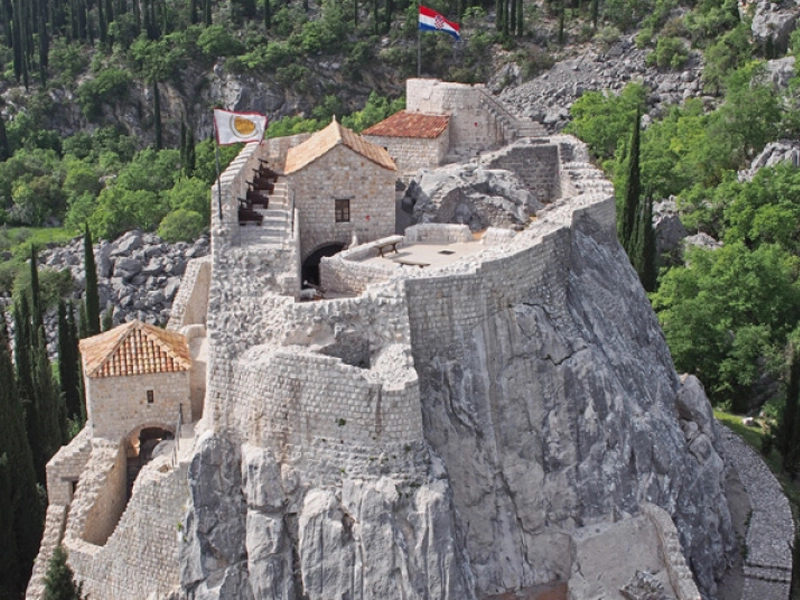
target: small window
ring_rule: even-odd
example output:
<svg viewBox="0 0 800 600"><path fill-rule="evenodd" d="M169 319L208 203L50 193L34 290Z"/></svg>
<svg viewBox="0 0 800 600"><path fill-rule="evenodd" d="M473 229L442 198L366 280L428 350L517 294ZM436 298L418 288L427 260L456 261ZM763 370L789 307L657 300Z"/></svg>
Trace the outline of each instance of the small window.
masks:
<svg viewBox="0 0 800 600"><path fill-rule="evenodd" d="M339 223L342 222L350 222L350 199L335 199L335 222Z"/></svg>
<svg viewBox="0 0 800 600"><path fill-rule="evenodd" d="M149 404L153 404L154 402L154 394L153 390L148 390L146 391L147 403Z"/></svg>

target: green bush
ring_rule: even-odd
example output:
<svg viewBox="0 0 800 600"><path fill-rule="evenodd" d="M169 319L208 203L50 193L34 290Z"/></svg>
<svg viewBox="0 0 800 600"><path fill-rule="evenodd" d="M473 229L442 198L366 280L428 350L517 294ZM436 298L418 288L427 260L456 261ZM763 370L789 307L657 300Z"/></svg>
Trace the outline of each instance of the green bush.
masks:
<svg viewBox="0 0 800 600"><path fill-rule="evenodd" d="M660 37L657 42L655 51L647 56L647 63L651 65L655 64L661 68L666 68L679 69L684 66L688 58L688 50L683 40L676 37Z"/></svg>
<svg viewBox="0 0 800 600"><path fill-rule="evenodd" d="M230 27L218 24L214 24L204 29L197 39L197 45L201 52L208 58L213 60L219 57L236 56L244 51L244 46L230 32Z"/></svg>
<svg viewBox="0 0 800 600"><path fill-rule="evenodd" d="M40 268L38 272L41 302L45 309L55 307L60 299L71 295L73 288L73 281L69 269L57 270L49 268ZM21 300L23 294L29 294L31 279L30 266L25 266L16 273L13 285L13 297L15 302Z"/></svg>
<svg viewBox="0 0 800 600"><path fill-rule="evenodd" d="M158 230L158 235L165 241L169 243L174 243L180 241L192 241L198 237L208 226L208 220L196 211L180 208L167 214L160 223Z"/></svg>
<svg viewBox="0 0 800 600"><path fill-rule="evenodd" d="M126 97L133 80L132 76L129 71L111 67L101 71L93 78L80 85L77 91L77 99L84 115L89 121L98 118L103 104L114 104L118 99Z"/></svg>

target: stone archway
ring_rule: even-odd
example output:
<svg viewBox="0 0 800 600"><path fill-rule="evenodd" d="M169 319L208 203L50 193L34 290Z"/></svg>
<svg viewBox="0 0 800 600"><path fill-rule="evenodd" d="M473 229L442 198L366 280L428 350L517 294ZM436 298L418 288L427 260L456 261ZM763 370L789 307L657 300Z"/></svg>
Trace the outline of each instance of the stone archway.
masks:
<svg viewBox="0 0 800 600"><path fill-rule="evenodd" d="M127 498L130 499L135 480L141 470L153 457L153 452L160 442L174 439L175 433L174 427L160 423L147 423L139 426L130 432L125 438L125 447L127 462Z"/></svg>
<svg viewBox="0 0 800 600"><path fill-rule="evenodd" d="M303 287L307 287L306 282L317 287L320 283L320 277L319 266L322 258L333 256L344 249L345 244L340 242L327 242L316 247L304 260L302 266L302 275Z"/></svg>

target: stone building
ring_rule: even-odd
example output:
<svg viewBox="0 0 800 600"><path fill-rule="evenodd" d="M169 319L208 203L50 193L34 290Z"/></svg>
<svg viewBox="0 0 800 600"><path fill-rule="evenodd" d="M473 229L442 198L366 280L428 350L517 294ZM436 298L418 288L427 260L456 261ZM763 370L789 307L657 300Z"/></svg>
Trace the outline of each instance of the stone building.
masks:
<svg viewBox="0 0 800 600"><path fill-rule="evenodd" d="M327 127L316 133L304 142L288 150L284 167L284 174L297 209L300 226L300 244L302 257L304 261L316 252L324 252L328 249L340 250L356 238L360 241L369 241L395 233L395 183L397 176L397 167L385 149L368 141L341 125L334 119Z"/></svg>
<svg viewBox="0 0 800 600"><path fill-rule="evenodd" d="M442 163L449 149L449 115L436 115L401 111L362 132L364 138L386 149L401 172L412 172L422 168L430 168L438 166Z"/></svg>
<svg viewBox="0 0 800 600"><path fill-rule="evenodd" d="M80 342L85 380L88 419L93 436L118 441L143 424L173 425L177 422L179 410L184 409L183 419L189 422L193 421L190 399L190 376L192 361L185 337L180 333L166 330L138 321L132 321Z"/></svg>

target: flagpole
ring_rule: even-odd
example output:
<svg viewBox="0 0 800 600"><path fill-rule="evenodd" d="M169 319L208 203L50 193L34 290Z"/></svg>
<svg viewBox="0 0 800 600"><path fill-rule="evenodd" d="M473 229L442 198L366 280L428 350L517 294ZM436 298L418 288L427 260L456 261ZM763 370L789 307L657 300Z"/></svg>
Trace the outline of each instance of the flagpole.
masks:
<svg viewBox="0 0 800 600"><path fill-rule="evenodd" d="M418 33L417 64L418 67L417 72L417 76L421 78L421 30L418 23Z"/></svg>
<svg viewBox="0 0 800 600"><path fill-rule="evenodd" d="M220 166L220 157L219 144L217 141L216 148L216 163L217 177L218 199L218 207L220 223L223 222L222 201L221 183Z"/></svg>

